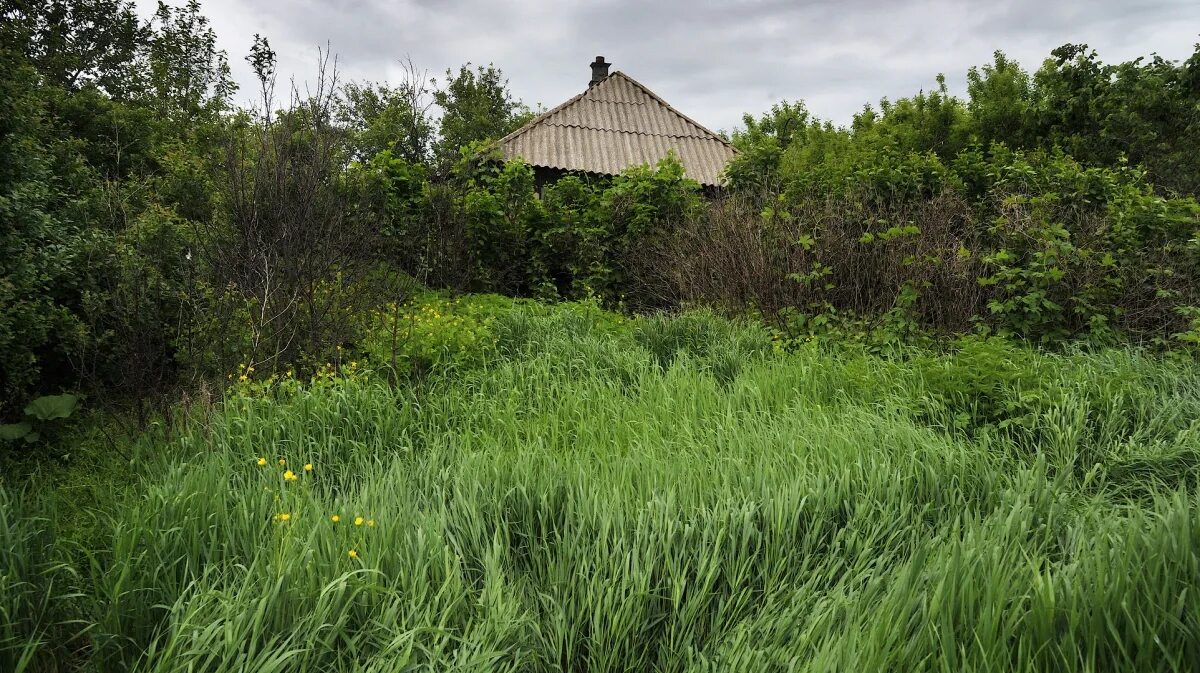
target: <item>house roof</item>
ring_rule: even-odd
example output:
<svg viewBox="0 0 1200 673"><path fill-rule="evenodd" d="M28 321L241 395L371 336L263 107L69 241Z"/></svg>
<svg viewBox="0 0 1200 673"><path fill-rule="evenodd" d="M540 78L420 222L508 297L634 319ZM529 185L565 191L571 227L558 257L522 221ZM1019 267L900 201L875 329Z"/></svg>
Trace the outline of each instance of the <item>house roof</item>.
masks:
<svg viewBox="0 0 1200 673"><path fill-rule="evenodd" d="M618 70L573 98L541 115L500 140L499 145L506 158L522 158L533 166L616 175L628 167L644 164L654 165L674 149L689 177L704 185L720 186L723 169L736 152L730 143L676 110L644 86Z"/></svg>

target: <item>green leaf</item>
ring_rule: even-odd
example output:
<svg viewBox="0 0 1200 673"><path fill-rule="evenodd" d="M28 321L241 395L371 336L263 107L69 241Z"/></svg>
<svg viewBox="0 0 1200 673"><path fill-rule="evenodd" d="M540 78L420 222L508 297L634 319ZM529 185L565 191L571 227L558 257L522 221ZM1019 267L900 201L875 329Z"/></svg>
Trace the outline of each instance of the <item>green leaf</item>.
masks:
<svg viewBox="0 0 1200 673"><path fill-rule="evenodd" d="M78 402L78 396L70 394L60 394L62 395L45 396L34 399L24 409L26 415L32 416L40 420L47 420L67 418L74 412Z"/></svg>
<svg viewBox="0 0 1200 673"><path fill-rule="evenodd" d="M25 438L32 433L32 427L29 423L24 422L13 424L0 424L0 441L14 441Z"/></svg>

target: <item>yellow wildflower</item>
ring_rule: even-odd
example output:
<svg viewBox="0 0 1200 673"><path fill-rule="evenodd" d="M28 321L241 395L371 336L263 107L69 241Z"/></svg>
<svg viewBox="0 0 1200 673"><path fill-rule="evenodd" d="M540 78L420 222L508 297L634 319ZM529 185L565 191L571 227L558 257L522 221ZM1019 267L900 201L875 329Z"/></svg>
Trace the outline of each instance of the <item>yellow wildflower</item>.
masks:
<svg viewBox="0 0 1200 673"><path fill-rule="evenodd" d="M340 522L340 516L338 515L334 515L330 517L330 519L333 523L337 523Z"/></svg>
<svg viewBox="0 0 1200 673"><path fill-rule="evenodd" d="M354 525L359 526L361 526L364 522L364 518L360 516L357 516L354 520Z"/></svg>
<svg viewBox="0 0 1200 673"><path fill-rule="evenodd" d="M283 475L285 481L294 481L298 479L297 475L291 470L286 470Z"/></svg>
<svg viewBox="0 0 1200 673"><path fill-rule="evenodd" d="M242 382L246 382L249 378L244 374L243 374L239 376L239 381Z"/></svg>
<svg viewBox="0 0 1200 673"><path fill-rule="evenodd" d="M352 559L357 559L358 557L358 553L355 549L350 549L348 552L348 556Z"/></svg>
<svg viewBox="0 0 1200 673"><path fill-rule="evenodd" d="M267 460L263 457L259 457L256 462L258 466L264 466L267 464Z"/></svg>
<svg viewBox="0 0 1200 673"><path fill-rule="evenodd" d="M278 461L278 465L282 466L286 465L286 460L283 458L279 458Z"/></svg>
<svg viewBox="0 0 1200 673"><path fill-rule="evenodd" d="M308 472L312 472L313 470L313 465L310 463L306 463L304 466L304 471Z"/></svg>
<svg viewBox="0 0 1200 673"><path fill-rule="evenodd" d="M290 513L279 513L274 516L277 521L286 522L290 521Z"/></svg>
<svg viewBox="0 0 1200 673"><path fill-rule="evenodd" d="M366 523L367 527L371 527L375 525L375 521L373 519L369 519Z"/></svg>

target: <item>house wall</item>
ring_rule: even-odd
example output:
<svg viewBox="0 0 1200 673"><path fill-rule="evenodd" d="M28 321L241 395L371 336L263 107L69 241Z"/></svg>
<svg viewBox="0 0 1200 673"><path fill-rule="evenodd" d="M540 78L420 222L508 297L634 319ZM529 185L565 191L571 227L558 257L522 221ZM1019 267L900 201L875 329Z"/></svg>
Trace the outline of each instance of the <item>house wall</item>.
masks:
<svg viewBox="0 0 1200 673"><path fill-rule="evenodd" d="M534 166L535 186L538 194L541 195L546 185L556 181L567 174L569 172L562 169Z"/></svg>

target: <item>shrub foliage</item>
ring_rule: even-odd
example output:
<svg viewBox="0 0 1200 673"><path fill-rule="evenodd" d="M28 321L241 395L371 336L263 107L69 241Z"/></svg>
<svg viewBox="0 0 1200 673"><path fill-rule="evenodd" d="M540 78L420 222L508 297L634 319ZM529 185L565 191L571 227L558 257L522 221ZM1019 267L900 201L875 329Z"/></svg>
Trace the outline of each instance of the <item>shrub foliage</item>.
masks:
<svg viewBox="0 0 1200 673"><path fill-rule="evenodd" d="M674 157L615 176L573 175L545 185L528 165L502 161L490 142L529 118L530 110L510 95L503 72L494 66L452 68L440 84L408 62L400 83L341 83L329 54L320 54L314 89L276 93L272 46L258 35L246 60L259 78L261 103L250 109L234 107L228 62L197 2L161 8L144 22L126 0L63 0L47 15L34 2L3 9L0 165L0 421L14 421L33 395L89 391L91 401L169 399L164 390L234 375L238 363L265 375L295 368L309 371L365 337L358 315L403 302L415 286L549 299L595 299L607 307L643 312L703 302L733 312L758 311L797 338L834 328L887 332L897 341L929 332L985 331L1056 346L1079 338L1140 341L1191 349L1200 339L1200 250L1195 110L1200 96L1200 52L1180 64L1155 57L1111 66L1083 45L1064 45L1031 74L1003 55L969 73L965 99L951 94L942 79L928 92L867 107L843 128L819 120L800 103L781 103L732 134L740 153L727 169L728 187L704 196Z"/></svg>

